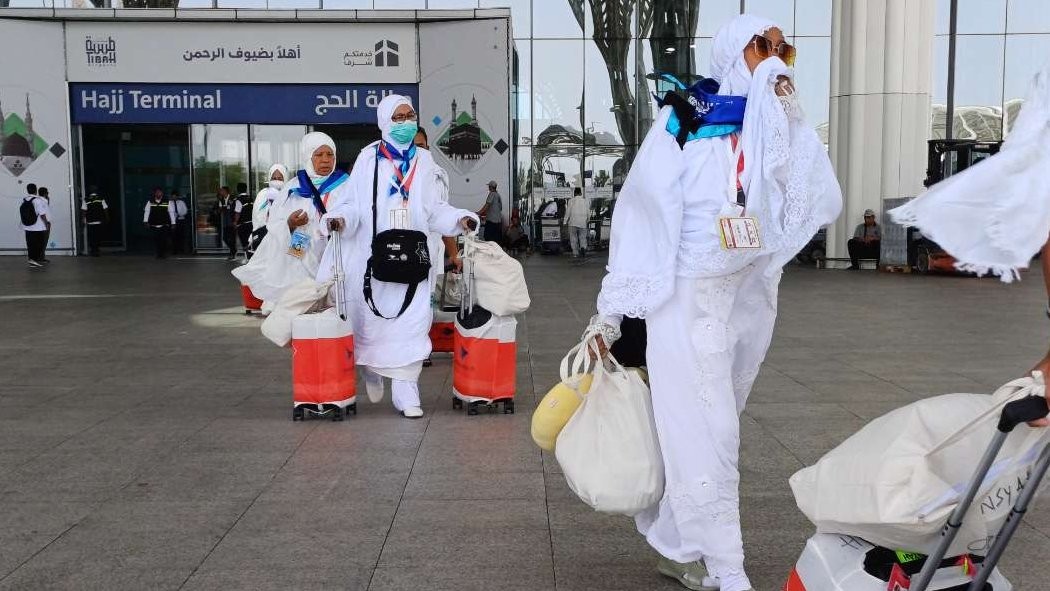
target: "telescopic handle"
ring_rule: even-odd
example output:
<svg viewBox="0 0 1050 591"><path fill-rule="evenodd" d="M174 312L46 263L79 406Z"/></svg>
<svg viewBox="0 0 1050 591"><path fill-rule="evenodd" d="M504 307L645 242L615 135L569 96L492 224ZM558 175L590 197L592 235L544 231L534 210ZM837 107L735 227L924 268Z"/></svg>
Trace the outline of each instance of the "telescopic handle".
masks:
<svg viewBox="0 0 1050 591"><path fill-rule="evenodd" d="M1009 403L1003 409L998 426L999 432L1008 433L1021 424L1045 418L1050 411L1046 398L1042 396L1029 396Z"/></svg>

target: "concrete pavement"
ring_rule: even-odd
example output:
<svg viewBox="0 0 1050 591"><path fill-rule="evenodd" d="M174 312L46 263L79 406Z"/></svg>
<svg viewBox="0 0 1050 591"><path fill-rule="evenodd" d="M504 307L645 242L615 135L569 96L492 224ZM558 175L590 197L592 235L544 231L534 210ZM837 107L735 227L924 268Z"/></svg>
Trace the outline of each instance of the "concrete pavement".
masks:
<svg viewBox="0 0 1050 591"><path fill-rule="evenodd" d="M103 589L598 590L677 589L652 571L655 558L627 519L593 513L570 493L552 456L540 453L529 437L530 410L557 378L557 361L578 337L593 309L602 262L572 267L566 259L534 256L526 264L534 306L519 322L518 413L469 416L450 407L450 359L439 356L422 378L426 419L411 422L396 415L388 401L373 406L361 395L358 416L344 422L291 422L289 355L260 336L257 319L243 317L229 265L209 259L59 258L45 271L29 271L20 257L0 258L0 589ZM778 590L812 528L795 507L786 478L879 414L924 396L959 391L985 392L1025 371L1045 351L1050 323L1043 314L1042 278L1034 274L1013 287L990 280L793 269L784 276L779 324L771 351L743 418L742 481L743 525L750 572L758 590ZM1039 500L1004 562L1004 570L1021 591L1041 591L1050 577L1050 505Z"/></svg>

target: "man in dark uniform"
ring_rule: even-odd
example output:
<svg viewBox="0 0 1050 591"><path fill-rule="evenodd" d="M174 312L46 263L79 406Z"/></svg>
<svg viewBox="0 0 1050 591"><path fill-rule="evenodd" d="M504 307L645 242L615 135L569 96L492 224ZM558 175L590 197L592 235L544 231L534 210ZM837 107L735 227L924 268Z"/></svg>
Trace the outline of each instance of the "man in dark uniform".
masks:
<svg viewBox="0 0 1050 591"><path fill-rule="evenodd" d="M230 196L230 190L228 186L223 186L218 189L216 207L218 215L217 219L223 242L228 247L229 251L228 261L235 260L237 251L236 217L240 210L240 202Z"/></svg>
<svg viewBox="0 0 1050 591"><path fill-rule="evenodd" d="M176 219L174 204L165 197L163 190L159 187L154 187L151 199L146 202L143 220L144 224L152 232L157 259L166 258L167 254L168 243L171 237L171 228L175 225Z"/></svg>
<svg viewBox="0 0 1050 591"><path fill-rule="evenodd" d="M246 257L250 257L249 246L253 229L252 217L252 213L254 209L253 203L253 199L249 193L248 188L246 183L238 183L237 188L238 193L237 197L238 207L235 216L235 223L241 246L246 254Z"/></svg>
<svg viewBox="0 0 1050 591"><path fill-rule="evenodd" d="M95 257L100 256L100 245L105 226L109 222L108 205L105 199L99 195L95 186L90 186L88 195L84 200L81 207L83 221L85 225L89 255Z"/></svg>

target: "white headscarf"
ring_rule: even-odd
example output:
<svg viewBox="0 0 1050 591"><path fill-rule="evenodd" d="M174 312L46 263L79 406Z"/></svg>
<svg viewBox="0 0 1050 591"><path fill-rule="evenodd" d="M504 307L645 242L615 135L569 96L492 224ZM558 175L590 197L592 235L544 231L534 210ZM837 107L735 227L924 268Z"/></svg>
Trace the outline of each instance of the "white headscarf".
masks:
<svg viewBox="0 0 1050 591"><path fill-rule="evenodd" d="M400 95L392 94L384 97L377 107L377 122L382 134L382 138L387 142L401 150L408 148L411 143L400 144L394 141L390 135L390 130L393 124L392 117L396 109L403 104L413 108L411 98Z"/></svg>
<svg viewBox="0 0 1050 591"><path fill-rule="evenodd" d="M288 170L283 164L278 163L271 166L268 171L267 178L267 182L271 181L275 172L280 172L284 183L286 183L290 180Z"/></svg>
<svg viewBox="0 0 1050 591"><path fill-rule="evenodd" d="M306 134L302 139L300 145L300 150L301 158L304 163L304 168L308 175L313 180L327 178L327 175L318 175L314 169L312 163L312 156L317 149L323 146L327 146L333 151L333 159L336 153L336 147L332 138L325 133L316 131Z"/></svg>
<svg viewBox="0 0 1050 591"><path fill-rule="evenodd" d="M743 54L748 44L755 35L761 35L772 28L779 28L777 24L767 19L749 14L742 14L733 18L721 28L713 39L711 63L711 76L720 83L719 95L748 96L753 76L744 58Z"/></svg>

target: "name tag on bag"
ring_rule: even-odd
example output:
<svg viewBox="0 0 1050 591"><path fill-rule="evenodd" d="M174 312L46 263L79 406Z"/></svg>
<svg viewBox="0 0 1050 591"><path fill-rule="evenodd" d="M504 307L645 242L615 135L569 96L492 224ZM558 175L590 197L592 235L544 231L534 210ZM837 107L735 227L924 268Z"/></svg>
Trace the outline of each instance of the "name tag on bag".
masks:
<svg viewBox="0 0 1050 591"><path fill-rule="evenodd" d="M757 221L754 217L719 217L719 223L720 237L723 248L728 250L741 249L755 249L762 248Z"/></svg>

